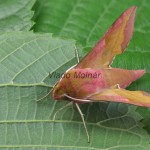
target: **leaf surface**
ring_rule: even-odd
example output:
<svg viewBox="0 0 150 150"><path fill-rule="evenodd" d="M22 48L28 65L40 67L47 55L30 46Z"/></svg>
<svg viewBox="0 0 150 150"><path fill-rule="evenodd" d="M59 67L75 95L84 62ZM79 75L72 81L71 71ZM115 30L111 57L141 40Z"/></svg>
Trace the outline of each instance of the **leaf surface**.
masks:
<svg viewBox="0 0 150 150"><path fill-rule="evenodd" d="M31 11L31 7L32 9L34 2L35 4L35 0L4 0L0 0L0 32L5 32L23 30L27 31L28 30L32 27L33 23L34 22L30 19L33 17L33 11Z"/></svg>
<svg viewBox="0 0 150 150"><path fill-rule="evenodd" d="M92 47L102 36L110 26L119 16L124 10L134 5L138 6L137 7L137 12L135 20L135 28L134 33L139 45L142 46L146 41L145 47L148 46L149 39L145 40L150 32L148 16L149 12L149 7L150 1L148 0L143 1L137 0L125 1L122 6L122 1L113 0L115 1L106 0L105 2L102 0L96 0L92 1L88 0L71 0L68 4L68 0L56 0L46 1L38 0L36 4L35 11L34 19L36 23L33 29L37 32L51 32L56 35L63 36L76 39L80 44L84 46L84 48ZM134 47L138 44L134 42Z"/></svg>
<svg viewBox="0 0 150 150"><path fill-rule="evenodd" d="M93 0L95 1L87 0L71 0L68 4L68 0L55 0L47 1L43 2L42 0L37 0L35 12L34 19L36 23L33 29L37 32L51 32L58 36L67 37L76 39L78 44L82 46L85 53L87 53L103 35L114 21L115 21L124 10L134 5L138 6L137 7L137 11L135 20L134 33L131 41L127 49L124 54L116 57L112 67L116 67L128 69L145 69L147 73L140 79L131 85L128 89L131 90L142 90L150 93L150 85L149 87L150 81L150 45L149 47L150 39L150 22L149 18L150 8L149 10L150 0L130 0L122 1L114 0L112 1L108 0L102 1L104 0ZM146 108L139 108L138 111L140 113L144 116L147 121L144 121L147 130L150 134L150 126L148 114L149 110Z"/></svg>
<svg viewBox="0 0 150 150"><path fill-rule="evenodd" d="M13 33L7 33L0 36L1 41L0 48L1 57L0 62L1 71L0 74L0 121L0 148L5 149L42 149L40 148L49 149L61 149L76 150L80 149L107 150L117 150L121 149L126 150L130 149L143 150L147 150L149 146L148 134L143 129L143 125L139 122L141 118L134 110L129 108L128 105L116 103L98 103L81 105L81 108L84 114L91 139L91 144L88 143L80 116L75 107L67 108L60 113L59 113L56 119L56 124L52 120L54 113L66 102L58 103L49 97L38 103L34 101L49 91L51 86L50 83L56 82L57 78L50 79L48 73L55 71L62 72L71 65L75 63L74 49L75 41L73 40L66 40L54 37L50 34L36 34L25 32L15 32Z"/></svg>
<svg viewBox="0 0 150 150"><path fill-rule="evenodd" d="M0 84L40 84L44 83L44 81L48 75L50 73L55 71L68 62L74 59L75 58L74 53L74 49L75 41L73 40L65 40L57 38L52 38L52 34L44 34L46 35L38 34L34 34L27 32L16 32L12 33L7 33L0 36L1 43L0 68L1 71L0 76Z"/></svg>

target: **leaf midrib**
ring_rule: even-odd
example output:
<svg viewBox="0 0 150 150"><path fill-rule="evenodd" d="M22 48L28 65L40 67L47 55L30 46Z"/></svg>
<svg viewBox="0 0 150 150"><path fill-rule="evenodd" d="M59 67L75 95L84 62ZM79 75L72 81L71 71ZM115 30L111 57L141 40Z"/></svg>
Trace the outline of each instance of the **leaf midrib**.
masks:
<svg viewBox="0 0 150 150"><path fill-rule="evenodd" d="M78 124L83 125L83 122L81 121L63 120L54 120L56 121L52 120L3 120L5 121L0 121L0 124L12 124L16 123L14 124L27 123L55 123L53 124L58 123L65 123ZM140 135L136 133L131 131L132 127L133 128L135 127L133 126L130 128L124 129L120 128L116 128L105 126L104 126L100 124L102 122L94 123L90 122L86 122L87 125L90 125L103 128L111 130L122 131L130 133L134 134L132 135L140 136Z"/></svg>
<svg viewBox="0 0 150 150"><path fill-rule="evenodd" d="M85 147L73 146L57 145L42 145L38 144L40 145L0 145L0 148L28 148L35 147L39 148L39 147L43 148L47 147L48 148L71 148L71 149L75 148L76 150L76 148L83 149L88 149L89 150L89 147ZM108 150L106 149L102 149L91 147L90 146L90 150Z"/></svg>
<svg viewBox="0 0 150 150"><path fill-rule="evenodd" d="M102 149L102 148L87 147L73 146L59 145L42 145L38 144L40 145L1 145L0 148L28 148L35 147L39 148L37 147L46 148L44 147L51 148L71 148L71 149L75 148L76 150L76 148L83 149L88 149L89 150L89 149L90 148L90 150L112 150L110 149L121 147L127 147L131 148L132 147L137 147L138 146L140 149L140 147L145 149L145 147L138 144L139 145L120 145L115 146L108 148L104 148Z"/></svg>

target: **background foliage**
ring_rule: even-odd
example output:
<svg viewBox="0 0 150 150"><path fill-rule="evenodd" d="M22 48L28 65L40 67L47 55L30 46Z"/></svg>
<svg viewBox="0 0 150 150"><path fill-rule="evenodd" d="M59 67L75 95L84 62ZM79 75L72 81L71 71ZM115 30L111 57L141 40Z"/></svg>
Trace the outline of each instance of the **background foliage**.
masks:
<svg viewBox="0 0 150 150"><path fill-rule="evenodd" d="M87 53L100 38L117 17L126 9L134 5L138 6L134 34L129 46L124 54L117 57L112 66L123 68L132 69L146 69L146 74L127 88L133 90L142 90L150 92L150 80L149 76L150 70L150 48L149 44L150 40L150 23L148 18L150 1L146 0L134 0L112 1L108 0L104 1L100 0L52 0L48 1L40 0L15 0L11 1L7 0L0 0L0 92L0 148L4 149L85 149L121 150L133 149L140 150L148 150L150 141L150 120L149 114L150 112L148 108L137 107L118 103L105 103L85 104L80 106L84 113L92 143L87 143L87 139L85 133L80 117L75 107L67 108L58 114L55 124L51 119L56 110L67 102L56 103L50 96L46 98L42 101L36 104L35 100L45 95L51 88L58 79L49 78L49 73L54 71L63 72L71 66L76 63L74 52L75 44L81 52Z"/></svg>

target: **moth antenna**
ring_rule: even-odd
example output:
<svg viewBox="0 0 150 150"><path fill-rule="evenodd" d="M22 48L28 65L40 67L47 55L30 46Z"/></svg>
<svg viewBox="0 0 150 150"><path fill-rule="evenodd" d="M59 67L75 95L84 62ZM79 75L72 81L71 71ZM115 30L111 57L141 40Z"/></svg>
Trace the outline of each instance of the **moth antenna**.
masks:
<svg viewBox="0 0 150 150"><path fill-rule="evenodd" d="M71 106L73 103L74 102L70 102L68 103L56 111L53 117L53 122L55 122L56 115L62 110L67 107Z"/></svg>
<svg viewBox="0 0 150 150"><path fill-rule="evenodd" d="M37 100L36 101L36 102L40 101L48 96L52 91L57 83L58 82L56 82L50 91L51 92L49 92L43 97ZM50 73L49 71L49 76L51 79L51 74L54 72Z"/></svg>
<svg viewBox="0 0 150 150"><path fill-rule="evenodd" d="M53 88L49 91L51 92L49 92L44 96L41 98L37 100L36 101L36 102L40 101L45 98L52 92Z"/></svg>
<svg viewBox="0 0 150 150"><path fill-rule="evenodd" d="M85 123L84 116L78 104L76 102L75 104L79 112L84 126L87 137L88 141L88 143L90 143L90 139L88 131Z"/></svg>
<svg viewBox="0 0 150 150"><path fill-rule="evenodd" d="M78 64L80 60L79 58L79 54L77 49L75 45L74 44L75 50L75 54L76 56Z"/></svg>

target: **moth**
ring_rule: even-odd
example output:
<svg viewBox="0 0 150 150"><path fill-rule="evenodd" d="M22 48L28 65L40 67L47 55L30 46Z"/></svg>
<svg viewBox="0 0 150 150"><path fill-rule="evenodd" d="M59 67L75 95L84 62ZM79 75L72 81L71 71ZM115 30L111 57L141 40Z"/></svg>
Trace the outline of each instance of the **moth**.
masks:
<svg viewBox="0 0 150 150"><path fill-rule="evenodd" d="M124 12L121 15L112 25L100 40L90 52L77 64L66 71L63 76L55 85L52 90L52 98L58 101L66 100L70 102L55 113L54 118L55 119L56 114L61 110L70 105L74 103L76 106L81 116L87 136L89 142L90 140L89 135L84 119L83 114L79 106L80 103L89 103L102 101L106 101L126 103L135 105L139 106L150 107L150 94L142 91L129 91L125 89L128 86L134 81L141 77L145 72L144 70L128 70L117 68L111 68L111 64L116 55L123 53L128 45L133 33L134 25L134 21L136 10L136 6L132 6L132 7L128 9Z"/></svg>

